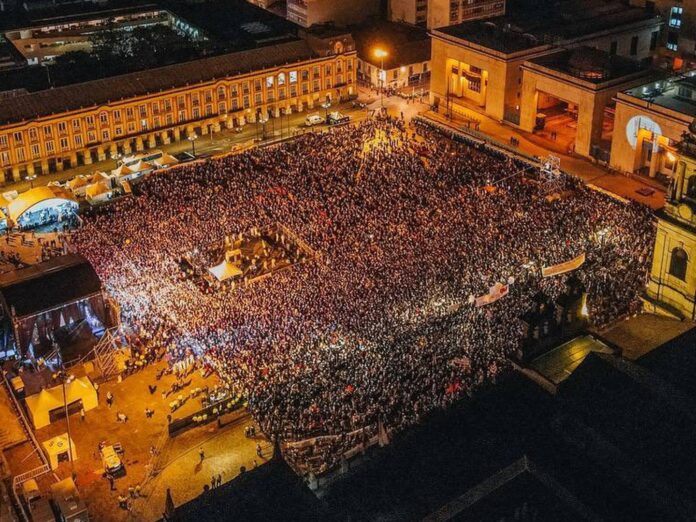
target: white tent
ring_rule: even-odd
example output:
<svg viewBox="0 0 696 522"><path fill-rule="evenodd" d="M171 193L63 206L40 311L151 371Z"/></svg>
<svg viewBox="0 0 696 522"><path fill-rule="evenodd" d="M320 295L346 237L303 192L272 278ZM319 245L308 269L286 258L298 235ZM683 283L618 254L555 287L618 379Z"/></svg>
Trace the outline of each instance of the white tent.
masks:
<svg viewBox="0 0 696 522"><path fill-rule="evenodd" d="M51 469L55 470L62 459L66 458L73 461L77 459L77 454L75 444L73 440L69 439L68 434L64 433L43 442L42 445L50 463Z"/></svg>
<svg viewBox="0 0 696 522"><path fill-rule="evenodd" d="M209 272L219 281L224 281L232 277L240 276L244 272L235 265L226 261L225 261L213 267L209 268Z"/></svg>
<svg viewBox="0 0 696 522"><path fill-rule="evenodd" d="M51 413L65 408L65 403L63 399L63 391L62 385L43 390L37 394L32 395L26 398L26 404L29 416L35 429L39 429L48 425L51 423ZM76 402L81 401L82 408L88 411L97 407L98 403L97 393L91 381L86 377L81 377L75 379L66 385L65 396L69 407Z"/></svg>

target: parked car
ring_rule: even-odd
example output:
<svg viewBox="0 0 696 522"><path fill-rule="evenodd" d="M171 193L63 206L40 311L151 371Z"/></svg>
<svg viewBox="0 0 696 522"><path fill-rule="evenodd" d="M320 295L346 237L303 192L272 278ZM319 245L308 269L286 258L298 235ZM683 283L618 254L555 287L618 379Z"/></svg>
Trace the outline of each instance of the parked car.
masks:
<svg viewBox="0 0 696 522"><path fill-rule="evenodd" d="M337 111L329 113L328 118L328 123L331 125L343 124L350 121L350 116L344 115Z"/></svg>
<svg viewBox="0 0 696 522"><path fill-rule="evenodd" d="M109 473L113 475L117 474L124 469L123 464L113 445L104 446L101 450L101 457L105 472Z"/></svg>
<svg viewBox="0 0 696 522"><path fill-rule="evenodd" d="M309 127L317 125L324 123L324 119L319 115L318 114L308 115L305 121L306 126Z"/></svg>

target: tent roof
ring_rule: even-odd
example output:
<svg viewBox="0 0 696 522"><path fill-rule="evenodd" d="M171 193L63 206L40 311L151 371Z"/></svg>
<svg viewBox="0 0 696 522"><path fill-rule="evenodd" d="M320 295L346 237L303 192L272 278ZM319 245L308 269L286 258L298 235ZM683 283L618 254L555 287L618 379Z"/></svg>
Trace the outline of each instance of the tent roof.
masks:
<svg viewBox="0 0 696 522"><path fill-rule="evenodd" d="M28 267L0 274L0 296L8 314L18 317L30 316L91 295L101 291L101 281L91 265L83 256L71 254L66 256L62 256Z"/></svg>
<svg viewBox="0 0 696 522"><path fill-rule="evenodd" d="M61 203L68 201L77 204L73 196L61 188L54 186L40 186L31 189L21 194L8 205L8 216L15 224L22 215L36 205L43 203L50 205L55 199L55 204Z"/></svg>
<svg viewBox="0 0 696 522"><path fill-rule="evenodd" d="M134 172L134 171L129 168L128 166L124 165L120 165L120 166L113 170L112 169L112 174L115 175L120 176L130 174Z"/></svg>
<svg viewBox="0 0 696 522"><path fill-rule="evenodd" d="M85 192L87 197L93 197L109 192L110 190L103 181L91 184L87 187Z"/></svg>
<svg viewBox="0 0 696 522"><path fill-rule="evenodd" d="M223 281L228 279L243 274L242 270L232 263L226 262L228 261L224 261L218 265L210 268L209 271L218 281Z"/></svg>
<svg viewBox="0 0 696 522"><path fill-rule="evenodd" d="M56 408L64 406L62 384L51 388L45 389L36 394L26 398L26 403L28 408L33 411L46 410L50 411ZM66 387L66 398L68 405L88 395L96 392L93 385L88 377L79 377L70 382Z"/></svg>
<svg viewBox="0 0 696 522"><path fill-rule="evenodd" d="M67 187L71 189L78 188L87 185L89 182L89 178L83 175L79 175L67 182Z"/></svg>

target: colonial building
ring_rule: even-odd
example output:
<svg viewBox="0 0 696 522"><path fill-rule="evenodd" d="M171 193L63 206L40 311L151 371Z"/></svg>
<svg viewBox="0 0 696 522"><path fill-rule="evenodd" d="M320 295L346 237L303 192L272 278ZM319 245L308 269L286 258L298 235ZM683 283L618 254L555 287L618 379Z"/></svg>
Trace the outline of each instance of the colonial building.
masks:
<svg viewBox="0 0 696 522"><path fill-rule="evenodd" d="M613 168L626 173L647 175L668 181L674 170L676 147L683 133L688 131L689 126L696 116L696 75L690 73L683 76L649 82L634 88L617 93L615 100L615 131L613 135L610 163Z"/></svg>
<svg viewBox="0 0 696 522"><path fill-rule="evenodd" d="M539 110L537 90L543 90L554 99L553 104L580 118L576 93L591 99L583 111L584 124L601 125L602 113L607 101L627 82L634 82L640 73L616 59L620 57L648 66L658 43L661 19L647 10L628 6L619 2L565 0L547 9L540 18L539 9L511 9L508 15L484 21L469 22L433 30L431 96L431 103L452 112L473 109L499 121L505 121L532 131ZM608 69L599 63L590 64L590 76L571 62L572 54L559 54L550 60L543 57L582 47L603 51ZM574 149L581 155L590 155L593 139L583 137ZM602 132L596 127L588 132L596 137Z"/></svg>
<svg viewBox="0 0 696 522"><path fill-rule="evenodd" d="M678 145L678 153L673 181L667 195L666 206L658 212L658 226L650 278L647 289L646 306L651 311L667 313L681 318L696 319L696 120L684 134L682 141Z"/></svg>
<svg viewBox="0 0 696 522"><path fill-rule="evenodd" d="M352 37L347 34L336 34L326 38L306 35L301 40L206 58L159 68L26 94L0 100L0 171L3 180L18 180L26 174L41 174L104 159L117 154L126 154L183 139L194 134L202 135L255 121L260 114L271 118L312 107L329 99L344 99L356 93L356 52Z"/></svg>
<svg viewBox="0 0 696 522"><path fill-rule="evenodd" d="M414 25L422 26L432 29L478 19L504 15L506 6L506 0L389 0L389 19L396 22L402 22Z"/></svg>

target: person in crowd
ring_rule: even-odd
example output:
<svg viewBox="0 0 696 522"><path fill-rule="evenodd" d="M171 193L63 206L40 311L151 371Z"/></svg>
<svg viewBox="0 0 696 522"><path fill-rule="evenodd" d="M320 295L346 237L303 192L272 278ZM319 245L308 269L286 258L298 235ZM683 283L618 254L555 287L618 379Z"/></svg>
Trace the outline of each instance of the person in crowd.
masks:
<svg viewBox="0 0 696 522"><path fill-rule="evenodd" d="M316 438L311 457L327 466L336 466L345 449L365 444L378 433L378 423L394 433L410 427L431 411L444 408L510 369L509 357L519 351L524 330L520 317L532 308L534 296L540 291L553 298L563 293L568 275L543 278L540 269L586 254L586 263L574 272L587 289L589 320L597 328L640 308L638 295L645 282L655 230L650 210L636 204L618 202L565 175L544 174L516 157L453 139L423 125L409 126L399 118L383 116L323 133L307 133L287 143L193 165L185 165L153 175L136 186L137 195L89 212L69 238L70 248L87 256L121 308L124 333L135 359L146 364L166 357L170 371L184 380L187 371L216 372L229 396L245 398L258 426L267 436L289 442ZM179 263L186 256L202 273L219 262L219 250L225 239L270 224L283 224L319 255L252 285L222 284L203 288ZM514 281L507 296L487 306L476 307L471 301L499 282ZM288 450L301 459L302 448ZM555 197L547 197L552 181ZM163 389L163 396L180 393Z"/></svg>

